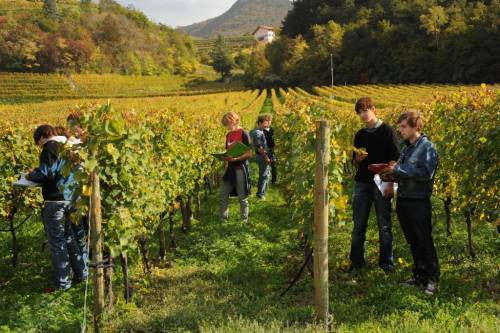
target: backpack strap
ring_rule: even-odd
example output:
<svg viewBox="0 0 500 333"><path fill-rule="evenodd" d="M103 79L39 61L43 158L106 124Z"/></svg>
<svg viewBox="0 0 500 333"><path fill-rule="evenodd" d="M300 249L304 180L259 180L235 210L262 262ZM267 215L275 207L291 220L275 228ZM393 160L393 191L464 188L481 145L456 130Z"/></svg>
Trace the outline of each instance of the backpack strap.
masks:
<svg viewBox="0 0 500 333"><path fill-rule="evenodd" d="M241 142L246 145L249 146L251 145L251 141L249 133L245 130L242 130L242 135Z"/></svg>

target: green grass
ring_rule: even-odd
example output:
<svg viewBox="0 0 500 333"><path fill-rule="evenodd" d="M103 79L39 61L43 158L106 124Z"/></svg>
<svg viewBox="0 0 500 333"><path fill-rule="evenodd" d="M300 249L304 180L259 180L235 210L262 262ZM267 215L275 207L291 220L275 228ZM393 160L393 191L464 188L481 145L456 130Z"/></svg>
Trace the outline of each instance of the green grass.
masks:
<svg viewBox="0 0 500 333"><path fill-rule="evenodd" d="M298 269L302 259L297 239L299 228L293 224L282 197L273 188L264 202L251 201L250 225L242 225L236 217L238 206L237 202L232 206L233 218L227 225L219 225L216 212L216 198L212 198L192 232L180 240L181 246L173 257L174 267L167 270L158 270L144 281L134 307L112 314L112 331L157 332L299 332L320 330L309 324L313 321L312 278L306 273L297 286L283 297L278 296ZM353 278L344 273L347 267L351 225L331 228L331 250L330 307L335 319L334 328L341 332L493 332L499 323L498 288L498 244L496 231L488 226L477 227L475 236L480 257L473 262L466 254L465 233L457 230L452 239L448 239L439 223L436 234L436 242L440 256L443 274L439 296L430 299L421 290L402 287L400 283L409 275L410 254L399 228L395 226L395 257L403 260L393 275L387 276L377 268L378 243L373 218L368 238L368 268Z"/></svg>
<svg viewBox="0 0 500 333"><path fill-rule="evenodd" d="M273 321L275 326L284 322L297 320L296 314L300 314L300 320L306 322L311 318L312 312L308 302L293 302L294 297L287 297L280 299L279 294L286 286L288 278L287 272L283 270L283 264L288 254L294 251L296 234L292 225L282 198L273 190L268 196L266 202L258 202L253 196L250 201L251 211L249 224L242 224L238 218L238 202L231 206L231 217L228 223L222 224L218 221L216 196L211 197L203 212L199 222L195 224L192 232L178 241L180 246L172 257L174 267L166 270L157 270L149 277L141 282L136 301L137 306L126 308L127 316L119 311L112 316L113 331L165 332L188 331L196 332L217 329L231 317L233 326L244 322L243 327L257 325ZM270 213L268 208L271 201L274 208Z"/></svg>
<svg viewBox="0 0 500 333"><path fill-rule="evenodd" d="M264 102L263 106L260 112L260 113L265 114L274 114L274 111L272 99L269 95Z"/></svg>
<svg viewBox="0 0 500 333"><path fill-rule="evenodd" d="M18 241L22 247L17 268L13 269L10 263L10 235L5 233L0 234L0 294L0 332L75 332L79 329L78 319L82 317L83 299L83 286L79 285L65 293L43 294L43 290L51 285L52 268L47 246L42 248L45 238L42 224L40 218L34 218L21 228Z"/></svg>
<svg viewBox="0 0 500 333"><path fill-rule="evenodd" d="M272 188L263 202L250 198L251 211L249 225L238 222L238 200L232 201L230 222L220 225L217 215L217 197L214 193L203 206L191 232L185 235L177 230L178 250L169 254L170 268L155 267L151 274L142 274L141 264L133 264L134 299L132 304L125 304L122 297L121 274L116 270L115 293L120 300L104 320L104 332L318 332L319 328L312 325L314 313L311 275L305 273L296 286L283 297L279 296L301 265L302 254L297 237L300 227L293 224L284 199L276 188ZM443 216L436 201L437 215L435 236L442 272L439 295L433 298L425 296L422 291L399 285L409 274L409 251L396 220L394 227L394 249L396 261L401 257L403 264L398 263L394 274L387 276L377 267L378 245L376 223L371 216L367 246L368 268L352 278L343 272L348 266L351 224L330 227L330 309L334 317L334 331L342 332L497 332L500 323L498 250L500 246L497 231L490 225L476 225L474 234L478 257L472 261L466 254L465 224L456 216L453 238L446 237ZM20 267L14 271L9 267L8 234L0 234L0 304L6 304L0 312L0 332L76 332L82 319L83 289L81 285L64 294L42 295L41 290L50 284L51 268L48 250L40 251L44 237L40 221L33 220L31 226L22 229L20 242L23 246ZM151 257L157 254L156 239L149 242Z"/></svg>

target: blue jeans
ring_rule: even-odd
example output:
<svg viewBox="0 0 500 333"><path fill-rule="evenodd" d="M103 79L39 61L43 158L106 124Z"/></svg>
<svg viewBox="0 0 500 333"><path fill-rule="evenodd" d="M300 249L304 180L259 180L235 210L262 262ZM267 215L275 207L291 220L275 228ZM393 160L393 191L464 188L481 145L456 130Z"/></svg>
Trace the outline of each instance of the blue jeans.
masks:
<svg viewBox="0 0 500 333"><path fill-rule="evenodd" d="M259 154L258 154L256 158L257 163L259 168L259 174L258 187L256 195L261 198L264 196L267 190L269 181L270 167L266 162L263 156Z"/></svg>
<svg viewBox="0 0 500 333"><path fill-rule="evenodd" d="M86 230L84 226L86 222L87 216L80 219L80 222L76 224L71 222L68 218L66 221L71 226L66 225L66 231L72 231L74 235L68 235L74 237L74 241L68 243L68 252L70 256L71 265L75 274L76 278L82 280L86 279L88 275L88 269L89 251L88 247L87 238L88 229ZM82 273L79 272L80 262L80 255L83 260L84 268ZM73 247L76 243L77 247ZM71 255L72 253L77 255Z"/></svg>
<svg viewBox="0 0 500 333"><path fill-rule="evenodd" d="M374 203L379 232L379 266L384 269L393 268L392 234L391 211L391 200L384 198L382 194L374 183L362 183L356 182L355 185L352 205L353 211L354 227L352 233L352 238L350 258L353 266L358 267L365 265L365 245L367 225L372 203Z"/></svg>
<svg viewBox="0 0 500 333"><path fill-rule="evenodd" d="M66 290L71 287L71 270L73 270L77 279L85 279L88 274L87 264L88 256L88 252L87 247L84 243L84 232L77 227L72 227L68 218L68 211L71 203L62 201L56 202L47 201L42 214L46 234L49 244L54 271L54 284L55 288ZM77 232L77 236L83 239L78 239L75 236L75 229Z"/></svg>

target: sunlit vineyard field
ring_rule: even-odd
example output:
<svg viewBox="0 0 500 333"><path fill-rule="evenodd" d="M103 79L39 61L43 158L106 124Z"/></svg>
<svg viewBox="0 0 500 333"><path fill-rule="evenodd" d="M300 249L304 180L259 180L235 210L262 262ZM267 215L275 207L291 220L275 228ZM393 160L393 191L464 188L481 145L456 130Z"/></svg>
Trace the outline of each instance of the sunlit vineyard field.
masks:
<svg viewBox="0 0 500 333"><path fill-rule="evenodd" d="M219 81L217 76L208 66L202 66L197 74L189 75L185 77L174 75L146 76L126 76L114 74L74 74L70 75L56 74L0 73L0 105L4 103L9 104L15 103L36 102L51 100L89 98L113 98L188 95L222 92L242 89L238 84L229 85Z"/></svg>
<svg viewBox="0 0 500 333"><path fill-rule="evenodd" d="M233 51L237 51L244 48L249 48L255 45L256 41L253 35L248 36L234 37L224 37L224 41L229 48L229 49ZM209 53L213 48L217 39L199 39L194 39L194 43L199 53Z"/></svg>
<svg viewBox="0 0 500 333"><path fill-rule="evenodd" d="M329 119L336 130L332 144L332 150L337 153L338 174L344 171L345 157L353 153L350 148L360 120L351 107L359 97L370 96L375 100L379 117L395 127L398 115L407 108L415 108L421 110L426 121L425 132L436 145L440 156L440 166L444 171L437 176L435 196L445 201L455 199L454 209L465 211L474 210L478 219L498 223L499 205L497 194L500 187L500 180L498 176L498 157L500 113L500 93L497 86L483 86L409 85L374 85L319 87L314 87L311 92L296 88L280 92L281 100L274 96L275 104L282 115L279 119L284 123L283 133L290 132L296 141L298 132L305 136L313 129L313 120L323 116ZM291 170L290 175L294 175L305 170L305 166L298 163L297 170ZM294 161L305 161L292 155L297 152L295 148L287 154ZM337 178L339 188L342 184L342 178ZM298 118L294 118L294 112L300 112ZM292 129L300 125L300 131ZM301 198L305 193L297 193ZM333 192L331 197L338 197ZM336 205L346 206L340 202Z"/></svg>
<svg viewBox="0 0 500 333"><path fill-rule="evenodd" d="M322 332L314 323L312 277L306 270L295 287L283 296L279 296L297 274L311 241L313 203L315 119L328 119L332 129L330 179L331 219L330 238L330 306L333 317L332 332L497 332L500 322L498 266L499 162L500 95L497 86L415 85L369 85L279 89L267 91L245 91L211 82L189 84L197 78L139 77L72 75L0 74L0 231L0 259L0 304L11 305L0 312L0 332L77 332L82 324L85 286L77 285L65 294L43 294L52 273L40 213L42 202L37 189L12 193L12 183L19 173L36 165L39 151L32 143L32 131L39 124L65 125L67 115L77 110L85 113L79 124L88 131L90 140L78 148L67 148L65 157L84 167L78 179L82 189L89 189L89 175L97 166L101 174L105 244L115 258L113 288L116 300L103 319L102 332ZM346 275L352 226L351 199L354 173L350 161L354 134L362 125L354 111L354 102L361 96L373 96L380 117L394 127L398 113L407 108L420 108L427 121L425 132L435 143L441 158L433 200L435 237L443 273L439 293L434 299L399 285L410 273L411 256L395 217L393 221L396 271L388 276L377 269L378 231L373 215L370 219L367 240L368 268L356 276ZM250 197L250 222L242 225L233 213L228 223L221 224L218 217L218 187L223 166L209 154L223 149L225 130L219 122L227 110L240 113L244 129L252 129L259 113L273 113L277 140L278 186L272 187L265 202ZM128 258L133 295L131 302L125 303L124 290L125 278L119 263L123 255ZM12 264L14 252L9 218L14 206L18 256L16 268ZM88 196L83 190L79 210L88 209ZM92 283L90 284L88 322L92 322ZM255 187L257 170L252 162L251 175ZM237 200L231 203L231 212L237 212ZM444 203L449 197L451 204L447 213Z"/></svg>
<svg viewBox="0 0 500 333"><path fill-rule="evenodd" d="M50 123L63 123L68 114L80 108L90 104L103 104L111 99L113 105L117 108L153 114L161 114L165 113L173 115L178 113L183 114L194 112L200 114L204 114L210 111L218 104L230 109L241 109L251 104L257 97L249 92L246 93L234 92L233 92L206 95L155 97L150 98L92 99L84 99L49 101L38 103L21 103L10 105L0 105L0 121L20 125L30 125L34 126L43 122Z"/></svg>

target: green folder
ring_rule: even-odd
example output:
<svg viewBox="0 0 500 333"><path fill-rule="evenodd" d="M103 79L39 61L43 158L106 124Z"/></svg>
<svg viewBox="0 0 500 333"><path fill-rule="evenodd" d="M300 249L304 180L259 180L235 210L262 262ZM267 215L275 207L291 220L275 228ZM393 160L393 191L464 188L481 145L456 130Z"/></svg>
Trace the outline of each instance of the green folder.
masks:
<svg viewBox="0 0 500 333"><path fill-rule="evenodd" d="M230 149L223 153L215 153L211 155L218 159L223 161L225 157L231 156L230 157L236 158L244 154L250 150L252 149L248 146L242 143L238 142L236 142L236 143L232 145Z"/></svg>

